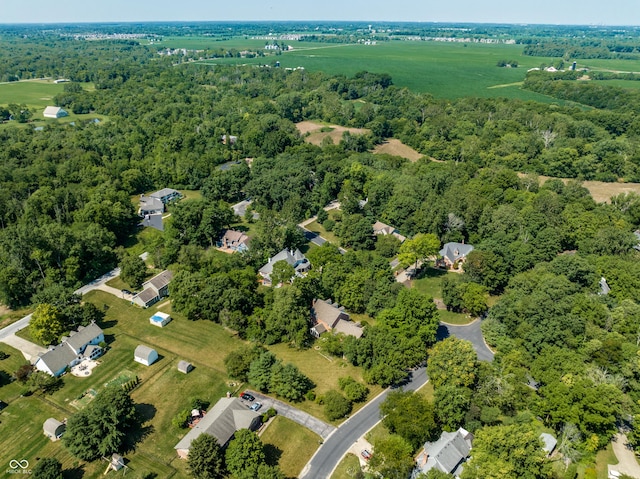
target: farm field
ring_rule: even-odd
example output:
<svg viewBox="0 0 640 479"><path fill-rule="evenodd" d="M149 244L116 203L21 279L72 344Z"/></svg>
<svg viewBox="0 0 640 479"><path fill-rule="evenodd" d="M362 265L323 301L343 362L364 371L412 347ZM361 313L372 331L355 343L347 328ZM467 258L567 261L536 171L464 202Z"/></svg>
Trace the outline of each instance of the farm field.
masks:
<svg viewBox="0 0 640 479"><path fill-rule="evenodd" d="M25 104L30 107L43 109L48 105L52 105L52 98L64 91L64 84L56 84L51 80L27 80L24 81L4 83L0 84L0 105L7 105L12 103L21 104Z"/></svg>
<svg viewBox="0 0 640 479"><path fill-rule="evenodd" d="M458 98L468 96L517 98L524 100L535 100L547 103L563 103L553 98L521 89L519 83L524 79L527 69L551 63L558 59L522 56L523 47L518 45L502 45L426 42L410 42L392 41L371 45L304 43L288 42L295 48L280 55L254 59L238 58L208 60L202 63L223 64L271 64L278 60L282 67L293 68L301 66L310 71L321 71L331 74L352 75L359 71L366 70L377 73L390 73L395 85L416 91L429 93L438 98ZM214 42L218 46L232 46L236 48L255 48L255 40L233 40ZM519 68L500 68L495 65L499 60L518 60ZM489 88L497 86L502 88Z"/></svg>

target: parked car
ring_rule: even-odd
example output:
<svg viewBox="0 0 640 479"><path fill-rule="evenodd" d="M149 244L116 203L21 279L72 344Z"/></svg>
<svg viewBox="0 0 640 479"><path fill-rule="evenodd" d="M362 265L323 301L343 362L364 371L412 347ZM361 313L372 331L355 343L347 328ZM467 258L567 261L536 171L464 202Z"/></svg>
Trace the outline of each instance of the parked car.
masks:
<svg viewBox="0 0 640 479"><path fill-rule="evenodd" d="M126 289L122 289L121 292L124 294L132 295L135 294L130 291L131 290Z"/></svg>
<svg viewBox="0 0 640 479"><path fill-rule="evenodd" d="M243 399L247 401L251 402L255 400L255 397L248 393L244 392L239 396Z"/></svg>
<svg viewBox="0 0 640 479"><path fill-rule="evenodd" d="M263 405L259 402L256 402L250 406L250 409L254 411L258 411L262 406Z"/></svg>
<svg viewBox="0 0 640 479"><path fill-rule="evenodd" d="M361 455L366 461L370 460L370 459L372 456L371 452L365 449L361 451Z"/></svg>

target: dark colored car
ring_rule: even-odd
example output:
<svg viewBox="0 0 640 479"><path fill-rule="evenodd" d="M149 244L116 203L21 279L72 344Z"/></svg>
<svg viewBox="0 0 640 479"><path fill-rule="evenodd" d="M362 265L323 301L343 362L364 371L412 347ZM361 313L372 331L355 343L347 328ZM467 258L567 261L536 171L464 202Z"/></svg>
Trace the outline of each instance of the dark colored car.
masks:
<svg viewBox="0 0 640 479"><path fill-rule="evenodd" d="M122 289L121 292L124 294L132 295L134 294L130 291L126 289Z"/></svg>
<svg viewBox="0 0 640 479"><path fill-rule="evenodd" d="M243 399L250 402L255 400L255 397L248 393L244 392L239 396Z"/></svg>

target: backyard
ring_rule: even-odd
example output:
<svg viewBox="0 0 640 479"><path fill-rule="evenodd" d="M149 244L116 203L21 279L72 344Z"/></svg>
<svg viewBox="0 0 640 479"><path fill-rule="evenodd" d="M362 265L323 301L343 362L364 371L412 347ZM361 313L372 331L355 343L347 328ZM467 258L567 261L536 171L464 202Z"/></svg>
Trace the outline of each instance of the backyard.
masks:
<svg viewBox="0 0 640 479"><path fill-rule="evenodd" d="M429 267L425 267L420 273L418 278L411 281L411 287L430 297L441 300L442 296L441 282L443 277L447 275L458 275L458 273L449 272L442 270ZM460 325L470 323L474 318L462 313L451 312L444 309L439 309L439 313L441 321L451 324Z"/></svg>

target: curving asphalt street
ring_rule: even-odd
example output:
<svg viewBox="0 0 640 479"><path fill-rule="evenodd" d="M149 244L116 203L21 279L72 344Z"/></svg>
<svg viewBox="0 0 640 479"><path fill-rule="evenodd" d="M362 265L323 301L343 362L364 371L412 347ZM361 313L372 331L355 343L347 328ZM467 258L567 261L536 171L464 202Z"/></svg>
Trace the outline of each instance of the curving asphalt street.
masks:
<svg viewBox="0 0 640 479"><path fill-rule="evenodd" d="M380 420L379 406L385 399L391 389L387 389L379 395L346 421L333 433L327 438L307 464L298 478L321 479L329 479L332 473L351 446L363 435L376 425ZM405 390L416 390L425 384L428 380L425 367L414 370L411 379L403 386Z"/></svg>
<svg viewBox="0 0 640 479"><path fill-rule="evenodd" d="M481 319L477 319L474 321L466 325L453 325L444 323L440 323L437 333L437 339L441 340L451 336L470 341L473 345L479 360L490 362L493 360L494 354L485 343L481 329Z"/></svg>

